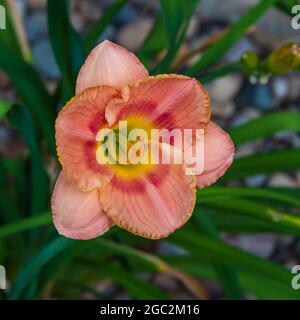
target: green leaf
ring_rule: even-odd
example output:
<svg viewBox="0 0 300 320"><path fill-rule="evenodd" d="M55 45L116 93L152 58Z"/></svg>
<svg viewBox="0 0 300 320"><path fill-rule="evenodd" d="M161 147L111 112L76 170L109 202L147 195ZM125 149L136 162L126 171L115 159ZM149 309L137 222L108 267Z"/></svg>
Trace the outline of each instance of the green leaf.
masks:
<svg viewBox="0 0 300 320"><path fill-rule="evenodd" d="M214 64L227 53L230 48L242 37L243 37L247 30L251 25L255 24L257 20L261 17L275 4L277 0L261 0L258 4L254 6L233 25L232 25L227 33L221 38L215 44L205 51L198 61L187 71L187 75L194 76L204 69Z"/></svg>
<svg viewBox="0 0 300 320"><path fill-rule="evenodd" d="M46 280L53 280L58 276L58 272L63 268L65 269L67 264L77 255L81 252L85 252L89 247L93 247L95 251L101 242L97 240L87 241L75 241L60 237L58 237L41 249L38 254L29 261L21 271L13 283L13 284L9 297L11 299L16 299L27 296L25 289L33 280L37 279L37 273L44 282ZM166 299L169 297L160 291L159 289L120 269L116 269L110 264L108 268L107 265L102 265L100 269L102 274L106 277L109 277L126 289L131 293L133 297L141 299ZM147 257L146 261L151 264L154 260ZM102 248L105 247L105 243L102 239ZM99 259L96 262L98 269L99 265ZM118 249L123 251L123 247ZM92 266L92 262L88 264ZM134 253L130 253L134 256ZM45 279L43 273L45 273Z"/></svg>
<svg viewBox="0 0 300 320"><path fill-rule="evenodd" d="M296 170L300 168L300 149L291 149L287 150L273 151L254 155L245 157L239 158L233 161L233 163L225 175L220 181L222 182L241 179L250 176L260 174L269 174L274 172L283 171L287 172Z"/></svg>
<svg viewBox="0 0 300 320"><path fill-rule="evenodd" d="M0 121L3 118L10 109L12 105L8 101L2 100L0 100Z"/></svg>
<svg viewBox="0 0 300 320"><path fill-rule="evenodd" d="M292 13L292 9L294 6L299 4L299 1L295 0L278 0L276 4L276 7L287 14L291 16L293 16Z"/></svg>
<svg viewBox="0 0 300 320"><path fill-rule="evenodd" d="M152 254L147 253L137 249L132 248L128 245L117 243L107 240L103 239L99 239L97 242L97 247L101 246L100 247L101 251L103 255L107 254L108 258L109 257L116 254L127 259L130 263L131 269L132 271L133 261L139 266L139 268L143 267L145 269L157 272L163 272L175 278L180 281L197 297L203 298L207 296L206 292L201 283L198 282L191 278L180 270L178 270L167 264L162 260L156 256Z"/></svg>
<svg viewBox="0 0 300 320"><path fill-rule="evenodd" d="M188 2L183 0L160 0L161 7L163 15L165 28L168 41L168 50L165 56L155 69L155 73L162 73L167 72L170 66L175 58L178 51L180 47L185 39L186 32L190 22L193 13L196 7L200 0L189 0Z"/></svg>
<svg viewBox="0 0 300 320"><path fill-rule="evenodd" d="M65 102L73 96L74 96L74 90L76 78L79 70L84 61L85 56L83 48L83 44L80 38L71 25L68 13L67 4L67 0L48 0L48 21L49 33L55 57L62 74L62 82L64 98Z"/></svg>
<svg viewBox="0 0 300 320"><path fill-rule="evenodd" d="M209 208L210 209L200 207L198 208L204 210L206 214L208 214L211 219L215 225L219 230L227 232L231 234L250 234L265 233L282 234L286 234L271 224L270 223L262 222L261 220L250 218L245 215L241 215L233 214L227 211L225 217L223 212L221 208L220 210Z"/></svg>
<svg viewBox="0 0 300 320"><path fill-rule="evenodd" d="M86 52L87 52L91 51L94 46L101 35L105 30L113 21L118 14L119 12L128 1L129 0L116 0L108 7L107 7L99 19L85 37L84 40L84 44Z"/></svg>
<svg viewBox="0 0 300 320"><path fill-rule="evenodd" d="M286 111L281 112L275 112L270 114L266 114L259 117L240 126L230 129L229 133L235 144L238 145L260 138L268 137L277 132L284 131L293 131L300 132L300 115L298 112Z"/></svg>
<svg viewBox="0 0 300 320"><path fill-rule="evenodd" d="M17 39L13 22L10 16L7 11L8 11L6 5L6 0L0 0L0 5L4 7L6 10L6 27L5 32L1 31L0 34L0 43L3 43L17 50L20 55L21 55L21 53L19 45Z"/></svg>
<svg viewBox="0 0 300 320"><path fill-rule="evenodd" d="M46 210L48 206L48 192L49 194L48 185L48 177L44 168L43 161L41 157L41 152L39 149L36 138L36 134L29 114L26 109L20 106L14 106L14 107L9 114L9 119L11 124L14 125L26 142L30 152L31 156L31 185L29 186L31 189L31 213L36 214L42 212Z"/></svg>
<svg viewBox="0 0 300 320"><path fill-rule="evenodd" d="M257 299L274 300L272 299L279 300L285 299L292 300L296 300L300 299L299 292L291 287L290 282L285 283L281 283L273 280L267 277L263 277L258 275L254 272L246 272L242 270L238 274L240 283L242 287L245 291L254 295ZM218 280L211 267L206 261L202 261L197 258L189 256L163 256L162 258L171 264L196 277L202 278L218 283Z"/></svg>
<svg viewBox="0 0 300 320"><path fill-rule="evenodd" d="M221 187L217 187L208 187L203 189L197 190L197 203L201 204L204 203L211 203L217 200L223 200L237 198L241 197L248 198L266 200L272 200L287 205L291 206L300 207L300 199L296 196L289 195L273 188L239 188Z"/></svg>
<svg viewBox="0 0 300 320"><path fill-rule="evenodd" d="M228 212L232 214L243 215L247 216L254 219L270 224L271 227L287 234L300 235L300 218L298 215L294 215L282 212L271 206L266 204L262 204L257 202L243 199L236 199L233 201L216 200L210 203L203 203L201 207L208 209L216 209L223 213Z"/></svg>
<svg viewBox="0 0 300 320"><path fill-rule="evenodd" d="M10 78L15 85L18 92L21 96L26 107L28 107L33 117L37 122L39 126L42 130L52 153L55 154L56 152L54 136L54 121L55 109L51 98L37 72L27 63L23 60L21 56L12 49L6 45L0 43L0 67Z"/></svg>
<svg viewBox="0 0 300 320"><path fill-rule="evenodd" d="M18 207L14 198L11 193L7 189L2 186L0 186L0 207L1 205L0 211L1 221L6 222L6 223L14 221L18 219Z"/></svg>
<svg viewBox="0 0 300 320"><path fill-rule="evenodd" d="M62 270L66 268L72 259L78 254L95 245L96 240L84 241L75 241L64 237L58 236L40 248L38 252L24 265L13 282L9 297L11 299L27 298L27 292L26 288L34 282L38 280L39 286L35 288L40 291L48 281L54 281ZM51 223L52 219L51 215L49 212L47 215L43 214L29 219L24 220L18 224L14 224L0 228L0 237L15 234L22 231L29 230L35 227ZM116 230L115 228L111 228L103 237L110 237Z"/></svg>
<svg viewBox="0 0 300 320"><path fill-rule="evenodd" d="M97 239L97 247L101 248L101 251L111 254L116 254L124 256L136 261L137 263L142 264L154 271L162 272L167 270L170 267L160 259L153 255L146 253L142 251L128 246L123 244L116 243L112 241L104 239Z"/></svg>
<svg viewBox="0 0 300 320"><path fill-rule="evenodd" d="M224 291L227 297L231 299L238 300L242 299L243 295L236 272L236 270L229 265L225 264L215 263L213 266L220 283L222 284ZM198 228L206 235L211 238L216 240L220 240L219 236L218 231L215 227L210 219L207 215L203 214L200 216L196 214L194 221L196 221Z"/></svg>
<svg viewBox="0 0 300 320"><path fill-rule="evenodd" d="M238 72L243 72L244 70L242 66L239 62L233 62L235 63L230 63L222 65L221 66L208 71L207 74L199 76L198 78L199 80L202 84L206 84L215 79L226 76L226 75Z"/></svg>
<svg viewBox="0 0 300 320"><path fill-rule="evenodd" d="M85 285L83 282L78 282L61 280L59 283L60 288L65 292L66 287L69 288L71 288L77 290L77 295L81 295L85 293L89 293L93 295L97 300L111 300L113 299L110 295L104 294L100 292L96 289L90 286Z"/></svg>
<svg viewBox="0 0 300 320"><path fill-rule="evenodd" d="M100 270L103 276L111 278L114 282L118 284L126 290L130 294L132 298L136 299L153 300L167 300L171 298L168 295L160 290L160 289L130 273L125 271L122 269L111 264L111 262L109 266L106 265L108 264L100 263L96 261L89 260L85 262L89 265L95 265L96 268Z"/></svg>
<svg viewBox="0 0 300 320"><path fill-rule="evenodd" d="M193 255L193 256L208 259L215 262L228 263L231 265L236 267L236 269L251 272L254 270L256 274L266 278L272 279L274 281L280 282L284 284L290 283L291 275L288 270L275 263L258 257L226 244L221 241L212 239L206 236L202 235L190 230L181 229L168 238L168 241L173 243L185 249Z"/></svg>
<svg viewBox="0 0 300 320"><path fill-rule="evenodd" d="M33 280L44 266L56 256L61 253L71 248L76 242L66 238L61 237L57 237L56 239L49 243L44 247L42 249L38 254L31 259L28 263L21 271L13 282L11 289L9 293L9 299L13 300L21 298L23 292L27 285L31 284Z"/></svg>
<svg viewBox="0 0 300 320"><path fill-rule="evenodd" d="M20 220L17 222L5 225L0 227L0 239L4 237L15 235L21 232L45 225L47 225L51 223L52 219L50 212L49 212L42 214L32 217Z"/></svg>
<svg viewBox="0 0 300 320"><path fill-rule="evenodd" d="M16 10L18 5L12 1L4 0L0 0L0 5L6 9L6 30L1 30L0 35L0 44L4 44L8 46L22 56L25 61L30 62L31 60L31 54L28 47L27 40L25 39L20 39L20 29L24 26L16 24L20 22L13 21L16 14L19 16L19 12L11 12ZM19 32L17 35L17 30L19 30ZM23 35L23 29L22 31L22 37ZM22 40L22 45L21 43Z"/></svg>
<svg viewBox="0 0 300 320"><path fill-rule="evenodd" d="M22 156L15 159L0 159L0 169L2 173L0 181L1 188L2 194L0 198L4 201L1 207L3 209L3 213L2 217L7 224L21 218L26 214L27 209L29 206L29 192L28 188L24 188L24 185L28 185L28 179L27 172L24 171L25 166L25 162ZM7 195L7 203L5 203L5 198Z"/></svg>
<svg viewBox="0 0 300 320"><path fill-rule="evenodd" d="M150 69L151 63L154 57L155 57L167 47L168 43L166 35L163 21L163 17L161 13L159 13L156 18L154 23L149 33L143 43L137 55L141 61L146 67L148 69Z"/></svg>

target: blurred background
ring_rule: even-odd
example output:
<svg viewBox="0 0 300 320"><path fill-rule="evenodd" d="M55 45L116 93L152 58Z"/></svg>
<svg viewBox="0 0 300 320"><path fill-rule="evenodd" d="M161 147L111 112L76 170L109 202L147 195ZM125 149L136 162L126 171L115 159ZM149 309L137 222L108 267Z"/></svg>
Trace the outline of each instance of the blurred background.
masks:
<svg viewBox="0 0 300 320"><path fill-rule="evenodd" d="M300 299L300 290L292 287L292 266L300 264L300 65L299 30L300 20L292 9L299 1L290 0L192 0L188 1L176 0L71 0L0 0L0 5L5 8L6 29L0 29L0 264L7 269L7 290L0 293L2 299L231 299ZM181 73L196 77L207 89L212 99L212 119L231 134L237 149L234 163L223 178L213 186L197 191L197 202L194 214L189 223L165 240L153 241L140 238L116 228L103 237L90 241L75 241L58 236L52 224L49 201L55 180L60 170L55 153L54 124L57 113L67 100L74 95L74 83L80 67L90 50L104 39L109 39L135 52L152 74L165 73Z"/></svg>

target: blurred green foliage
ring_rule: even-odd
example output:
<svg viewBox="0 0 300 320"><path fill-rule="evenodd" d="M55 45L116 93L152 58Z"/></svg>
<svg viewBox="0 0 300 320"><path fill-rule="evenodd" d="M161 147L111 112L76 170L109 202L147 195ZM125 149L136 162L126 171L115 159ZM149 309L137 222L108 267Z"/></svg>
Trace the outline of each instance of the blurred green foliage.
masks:
<svg viewBox="0 0 300 320"><path fill-rule="evenodd" d="M233 165L217 185L198 191L196 208L190 223L164 241L186 250L187 255L157 254L155 249L148 253L154 242L136 237L118 228L113 228L101 238L90 241L75 241L58 236L52 224L49 202L53 180L49 172L49 162L56 162L54 131L54 123L58 107L73 96L75 80L79 69L85 58L107 26L111 24L121 9L128 4L126 0L115 0L101 16L84 39L77 34L70 22L69 1L50 0L48 4L48 20L50 40L62 76L55 94L49 93L39 75L32 65L30 57L23 54L20 40L16 35L15 23L9 11L8 30L0 33L0 69L7 74L17 90L20 102L15 106L6 101L0 100L0 119L4 119L19 132L27 146L28 153L19 155L17 159L0 158L0 264L6 265L10 289L5 293L1 292L3 299L72 298L86 292L99 299L111 297L97 291L93 285L108 277L135 299L172 299L171 295L146 280L140 274L166 273L182 282L197 297L203 297L199 281L204 279L221 284L227 299L242 299L249 293L257 299L300 299L300 293L290 288L291 274L286 267L251 254L225 243L219 235L223 231L236 234L272 233L300 237L300 189L274 188L228 188L224 184L260 173L269 174L278 171L293 171L300 168L300 149L276 150L235 159ZM160 0L161 10L137 55L154 74L172 71L172 67L185 40L188 25L199 0ZM220 65L221 57L273 6L289 14L295 1L262 0L231 26L225 34L201 54L192 65L183 69L184 74L195 76L205 83L233 72L245 72L245 60ZM300 117L298 113L288 111L271 113L229 130L236 146L252 141L269 137L281 131L300 132ZM282 55L275 51L268 59L268 64L277 64ZM253 52L246 66L256 69L258 57ZM6 4L6 0L1 0L0 4Z"/></svg>

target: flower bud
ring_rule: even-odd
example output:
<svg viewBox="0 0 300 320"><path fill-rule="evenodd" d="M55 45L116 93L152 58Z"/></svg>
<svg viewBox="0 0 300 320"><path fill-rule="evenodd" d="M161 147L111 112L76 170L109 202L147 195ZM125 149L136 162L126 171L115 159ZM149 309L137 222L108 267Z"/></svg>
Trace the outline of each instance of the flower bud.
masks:
<svg viewBox="0 0 300 320"><path fill-rule="evenodd" d="M241 63L245 68L248 71L252 72L257 70L260 64L260 61L256 53L250 51L246 51L241 57Z"/></svg>
<svg viewBox="0 0 300 320"><path fill-rule="evenodd" d="M273 52L274 53L270 54L265 63L265 66L269 72L276 75L280 75L297 68L300 67L300 48L297 44L293 43L287 43Z"/></svg>

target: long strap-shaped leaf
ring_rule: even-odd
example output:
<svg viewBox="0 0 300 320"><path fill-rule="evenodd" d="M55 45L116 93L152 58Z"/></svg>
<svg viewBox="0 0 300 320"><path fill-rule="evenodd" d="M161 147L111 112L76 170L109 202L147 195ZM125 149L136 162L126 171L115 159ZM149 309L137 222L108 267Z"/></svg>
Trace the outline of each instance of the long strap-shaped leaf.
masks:
<svg viewBox="0 0 300 320"><path fill-rule="evenodd" d="M121 268L113 265L108 266L104 262L88 260L85 261L85 265L92 266L100 270L104 277L108 277L125 289L129 293L131 297L135 299L156 300L168 300L172 298L160 289L151 284L144 281L137 276L128 272Z"/></svg>
<svg viewBox="0 0 300 320"><path fill-rule="evenodd" d="M286 206L292 206L300 208L300 202L299 195L288 194L284 191L291 191L289 190L284 190L277 188L241 188L219 187L214 186L212 187L208 187L197 191L197 201L200 205L203 203L212 203L217 200L229 200L242 197L245 198L267 200L272 200L285 205ZM299 193L300 193L300 189L296 189Z"/></svg>
<svg viewBox="0 0 300 320"><path fill-rule="evenodd" d="M4 237L15 235L21 232L45 225L47 225L51 223L51 216L50 212L47 212L33 217L27 218L20 220L17 222L5 225L0 227L0 239Z"/></svg>
<svg viewBox="0 0 300 320"><path fill-rule="evenodd" d="M194 293L196 297L204 299L208 299L208 294L201 283L195 279L191 278L186 274L180 270L172 267L156 256L128 246L123 244L115 243L109 240L99 239L96 244L101 247L101 251L106 252L110 254L119 254L131 260L129 261L136 261L140 265L144 265L151 270L158 272L164 272L184 283L186 287L190 289Z"/></svg>
<svg viewBox="0 0 300 320"><path fill-rule="evenodd" d="M48 244L32 259L30 261L22 270L14 281L11 289L9 295L9 299L18 299L21 295L26 286L30 284L37 272L38 272L52 259L57 255L74 246L75 242L69 239L61 237L58 237L53 241Z"/></svg>
<svg viewBox="0 0 300 320"><path fill-rule="evenodd" d="M276 112L269 114L263 115L256 119L250 121L240 126L230 129L229 133L234 142L236 146L256 139L270 136L275 133L284 130L300 132L300 115L298 112L288 111L282 112Z"/></svg>
<svg viewBox="0 0 300 320"><path fill-rule="evenodd" d="M31 156L31 210L32 214L37 214L44 211L48 208L48 196L49 190L47 173L46 173L41 155L41 151L39 149L36 137L36 133L29 114L25 108L20 106L14 106L9 114L10 123L14 125L26 142L30 152Z"/></svg>
<svg viewBox="0 0 300 320"><path fill-rule="evenodd" d="M15 50L22 56L25 61L30 62L31 60L31 54L27 39L25 34L23 22L20 14L18 10L18 7L15 0L0 0L0 5L6 7L6 27L5 31L0 31L0 43L4 43L4 44L8 45Z"/></svg>
<svg viewBox="0 0 300 320"><path fill-rule="evenodd" d="M281 10L287 14L293 16L292 14L292 10L291 10L294 6L299 4L298 0L278 0L276 4L277 8Z"/></svg>
<svg viewBox="0 0 300 320"><path fill-rule="evenodd" d="M51 96L48 93L41 79L36 71L29 64L24 61L20 55L8 46L0 43L0 67L10 78L15 85L24 102L24 105L29 108L32 115L42 130L47 141L51 151L55 154L54 129L54 120L55 108L53 104Z"/></svg>
<svg viewBox="0 0 300 320"><path fill-rule="evenodd" d="M269 174L274 172L283 171L287 172L297 170L300 168L300 149L287 149L289 150L284 150L268 152L236 159L225 175L219 182L222 182L240 179L250 176L261 174Z"/></svg>
<svg viewBox="0 0 300 320"><path fill-rule="evenodd" d="M52 0L48 2L48 19L49 33L55 57L62 74L63 94L65 101L71 98L74 94L74 89L76 77L80 67L84 60L85 55L84 54L82 41L71 25L68 12L68 4L66 0Z"/></svg>
<svg viewBox="0 0 300 320"><path fill-rule="evenodd" d="M214 263L213 265L216 275L223 287L225 293L227 297L234 300L238 300L242 299L243 295L240 285L238 277L236 271L230 264L222 263ZM220 240L218 232L213 223L210 219L208 215L204 214L199 215L198 211L194 216L194 221L196 221L198 228L207 236L211 238L216 240Z"/></svg>
<svg viewBox="0 0 300 320"><path fill-rule="evenodd" d="M101 16L92 28L85 37L84 40L84 44L86 52L88 52L92 49L102 33L103 33L106 27L113 22L114 18L116 17L119 12L128 1L129 0L115 0L109 7L105 9L105 10Z"/></svg>
<svg viewBox="0 0 300 320"><path fill-rule="evenodd" d="M151 29L140 48L137 54L142 63L144 64L147 69L150 69L151 63L154 58L158 56L159 53L163 51L163 49L167 47L168 43L165 30L163 21L163 17L160 12L156 17Z"/></svg>
<svg viewBox="0 0 300 320"><path fill-rule="evenodd" d="M258 221L265 222L271 227L287 234L292 234L300 237L300 217L296 215L289 214L278 210L272 206L264 204L249 200L241 199L236 199L233 201L226 201L222 200L216 200L210 203L203 203L201 207L208 209L216 209L220 212L225 213L235 214L239 216L244 216L252 218Z"/></svg>
<svg viewBox="0 0 300 320"><path fill-rule="evenodd" d="M189 0L188 2L183 0L160 0L161 7L163 15L166 33L168 41L168 50L165 56L155 68L153 73L160 73L167 72L185 38L186 32L191 18L196 6L199 2L199 0Z"/></svg>
<svg viewBox="0 0 300 320"><path fill-rule="evenodd" d="M246 270L269 277L276 281L284 283L290 282L290 272L286 269L275 263L261 258L228 245L221 241L215 240L203 235L194 232L190 230L184 230L182 229L168 238L168 241L173 243L185 249L196 257L200 257L214 261L224 263L229 263L239 269Z"/></svg>
<svg viewBox="0 0 300 320"><path fill-rule="evenodd" d="M277 0L262 0L256 5L252 8L235 23L229 30L226 35L209 48L204 53L200 58L187 72L188 75L193 76L197 75L201 71L217 62L221 58L225 55L228 50L244 35L246 31L251 25L255 24L258 19L265 14L265 12L269 9L275 4Z"/></svg>
<svg viewBox="0 0 300 320"><path fill-rule="evenodd" d="M293 289L289 282L284 283L275 281L267 275L263 276L252 272L241 270L239 272L239 277L240 283L246 293L247 292L253 294L258 299L268 300L272 299L277 300L287 299L292 300L299 300L299 291ZM191 256L169 256L163 256L164 260L186 272L194 276L209 280L209 281L218 282L218 280L211 267L205 260L201 260L197 257Z"/></svg>

